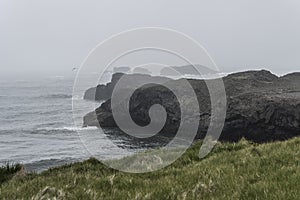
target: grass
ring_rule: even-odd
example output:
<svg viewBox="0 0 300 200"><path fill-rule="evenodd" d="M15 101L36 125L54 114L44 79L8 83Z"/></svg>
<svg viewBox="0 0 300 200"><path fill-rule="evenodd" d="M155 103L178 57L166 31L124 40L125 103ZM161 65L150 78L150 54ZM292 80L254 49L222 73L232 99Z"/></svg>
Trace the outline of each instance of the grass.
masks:
<svg viewBox="0 0 300 200"><path fill-rule="evenodd" d="M5 182L13 178L16 174L22 170L23 166L19 164L14 165L12 164L7 163L7 164L1 167L0 168L0 185Z"/></svg>
<svg viewBox="0 0 300 200"><path fill-rule="evenodd" d="M198 157L200 142L191 147L183 156L170 166L155 172L143 174L133 174L120 172L107 167L95 159L90 159L84 162L71 164L56 168L50 169L40 174L29 174L17 177L3 183L0 187L0 199L46 199L50 198L63 199L156 199L251 199L299 199L300 195L300 138L295 138L287 141L264 144L253 144L243 140L237 143L230 143L218 144L209 156L201 160Z"/></svg>

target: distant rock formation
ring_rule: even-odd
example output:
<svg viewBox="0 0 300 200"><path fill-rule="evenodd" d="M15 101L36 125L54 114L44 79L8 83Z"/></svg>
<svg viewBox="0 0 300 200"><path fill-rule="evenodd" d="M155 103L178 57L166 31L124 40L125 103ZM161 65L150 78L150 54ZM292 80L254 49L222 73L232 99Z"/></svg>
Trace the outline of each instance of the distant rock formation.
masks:
<svg viewBox="0 0 300 200"><path fill-rule="evenodd" d="M136 67L133 71L133 73L137 74L141 74L150 75L152 74L151 71L148 70L148 69L140 67Z"/></svg>
<svg viewBox="0 0 300 200"><path fill-rule="evenodd" d="M195 75L195 76L211 74L216 74L217 72L207 67L199 65L188 65L184 66L177 66L165 67L161 69L160 74L160 75L165 76L170 76L187 75Z"/></svg>
<svg viewBox="0 0 300 200"><path fill-rule="evenodd" d="M243 137L256 142L264 142L278 140L283 140L300 135L300 73L294 73L279 77L265 70L259 71L248 71L231 74L223 78L227 96L227 113L224 128L221 135L220 140L227 141L237 141ZM134 93L130 99L129 110L132 118L137 124L142 126L147 125L150 121L148 114L149 108L154 104L159 104L164 106L167 112L167 120L165 126L159 134L171 137L175 135L180 123L180 106L173 92L162 86L154 85L140 88ZM210 99L208 90L204 80L200 80L188 79L189 82L197 95L200 109L200 118L197 139L204 138L211 119ZM104 96L109 99L93 112L87 114L84 118L84 126L92 126L113 127L117 126L113 118L110 105L109 93L102 94L98 92L95 99L100 99ZM168 80L179 87L178 89L183 90L186 88L181 88L180 80L172 80ZM109 87L115 85L117 75L114 75ZM134 77L136 75L125 75ZM140 78L146 75L139 75Z"/></svg>
<svg viewBox="0 0 300 200"><path fill-rule="evenodd" d="M123 66L121 67L114 67L113 72L114 73L129 73L131 69L130 67Z"/></svg>
<svg viewBox="0 0 300 200"><path fill-rule="evenodd" d="M96 87L91 88L86 91L84 95L84 99L86 100L97 101L104 101L110 99L115 86L122 76L124 75L132 77L132 82L134 82L139 79L150 79L156 81L160 80L165 82L171 80L171 79L165 77L153 76L141 74L134 74L130 75L121 73L115 73L117 74L113 74L112 77L111 82L110 82L106 84L101 84Z"/></svg>
<svg viewBox="0 0 300 200"><path fill-rule="evenodd" d="M104 84L99 85L96 87L91 88L86 91L84 95L84 99L86 100L97 101L104 101L110 98L111 98L112 93L115 86L115 85L118 81L124 74L122 73L116 73L112 75L112 77L111 82L104 85Z"/></svg>
<svg viewBox="0 0 300 200"><path fill-rule="evenodd" d="M162 76L176 76L180 75L180 73L174 69L170 67L165 67L161 69L160 74Z"/></svg>

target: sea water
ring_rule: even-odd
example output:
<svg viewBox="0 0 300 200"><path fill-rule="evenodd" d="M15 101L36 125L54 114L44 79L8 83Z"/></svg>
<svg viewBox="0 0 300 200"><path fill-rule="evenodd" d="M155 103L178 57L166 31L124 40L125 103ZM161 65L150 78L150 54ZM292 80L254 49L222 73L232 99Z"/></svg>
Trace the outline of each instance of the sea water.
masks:
<svg viewBox="0 0 300 200"><path fill-rule="evenodd" d="M25 165L27 170L40 171L53 167L68 163L85 160L91 157L95 157L102 159L111 159L118 158L129 155L137 151L147 149L147 145L142 145L138 142L132 142L132 140L125 137L120 137L117 129L109 129L105 130L106 134L101 134L98 128L92 127L82 128L79 124L85 114L91 111L91 107L96 107L101 104L83 100L83 93L79 96L72 96L73 86L75 76L66 77L60 76L52 76L50 77L36 78L25 80L18 80L12 79L0 81L0 165L7 163L21 163ZM72 100L76 102L77 107L75 120L78 125L74 125L72 105ZM87 143L82 141L94 141L97 139L95 147L87 148ZM161 141L159 140L153 142L159 145Z"/></svg>

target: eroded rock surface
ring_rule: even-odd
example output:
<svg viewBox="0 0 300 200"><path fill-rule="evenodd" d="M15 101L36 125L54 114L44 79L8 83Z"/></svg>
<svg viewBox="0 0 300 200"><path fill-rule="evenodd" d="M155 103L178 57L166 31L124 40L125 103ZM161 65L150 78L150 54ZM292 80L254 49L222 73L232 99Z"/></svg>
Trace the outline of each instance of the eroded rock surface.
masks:
<svg viewBox="0 0 300 200"><path fill-rule="evenodd" d="M300 73L294 73L279 77L265 70L259 71L250 71L231 74L223 78L227 97L227 113L224 127L221 135L220 140L231 141L237 141L243 137L256 142L262 142L278 140L284 140L295 136L300 135ZM130 114L135 123L143 127L151 122L148 113L149 109L152 105L157 104L163 105L167 112L167 121L160 134L168 136L174 136L178 129L181 120L180 113L180 105L177 98L168 88L157 85L149 85L139 88L131 97L129 107ZM211 106L209 93L205 81L192 79L194 80L188 80L197 95L200 109L200 113L193 112L194 108L189 103L189 94L187 93L184 99L184 106L188 107L191 111L189 116L191 119L196 115L200 116L197 138L204 138L211 119ZM94 93L95 99L109 99L93 112L87 114L84 118L84 126L116 127L117 126L112 115L110 98L111 92L105 93L100 92ZM186 90L180 82L184 80L167 80L170 84L174 84L178 90L182 91ZM123 74L119 74L112 77L112 82L105 87L112 91L118 79ZM134 80L136 75L124 75L129 76ZM142 78L148 75L137 75ZM185 119L185 124L190 122Z"/></svg>

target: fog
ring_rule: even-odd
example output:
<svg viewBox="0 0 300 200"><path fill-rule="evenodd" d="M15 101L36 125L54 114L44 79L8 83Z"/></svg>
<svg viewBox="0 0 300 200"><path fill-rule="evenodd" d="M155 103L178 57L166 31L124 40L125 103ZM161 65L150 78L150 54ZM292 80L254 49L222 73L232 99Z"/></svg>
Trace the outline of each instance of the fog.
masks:
<svg viewBox="0 0 300 200"><path fill-rule="evenodd" d="M217 64L221 71L226 72L265 68L279 74L298 70L300 65L300 2L296 0L277 1L273 0L251 0L202 1L196 0L192 1L172 0L157 1L149 0L135 0L119 1L109 0L105 1L47 0L43 1L37 0L18 1L14 0L0 0L0 75L19 76L46 73L57 75L71 73L73 67L78 67L93 48L99 43L114 34L130 29L140 27L164 27L180 31L192 37L205 47Z"/></svg>

